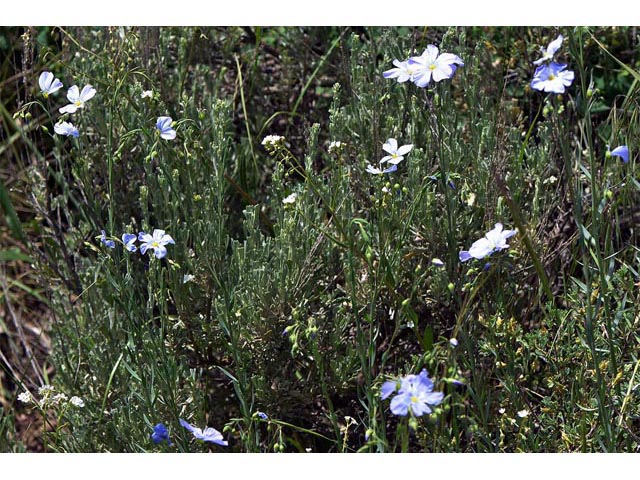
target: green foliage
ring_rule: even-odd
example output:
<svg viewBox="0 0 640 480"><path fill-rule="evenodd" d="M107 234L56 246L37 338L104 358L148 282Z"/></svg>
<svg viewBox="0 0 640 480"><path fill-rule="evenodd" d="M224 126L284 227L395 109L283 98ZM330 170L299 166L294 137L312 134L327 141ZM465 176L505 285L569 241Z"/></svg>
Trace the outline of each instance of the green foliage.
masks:
<svg viewBox="0 0 640 480"><path fill-rule="evenodd" d="M605 155L607 146L628 145L634 156L638 134L635 63L622 68L610 56L629 63L630 29L565 29L564 56L577 76L567 95L546 95L530 90L531 62L557 31L537 28L148 28L84 28L41 30L39 38L56 38L63 48L41 44L29 99L13 116L10 134L18 134L25 186L36 222L20 221L1 183L2 202L14 237L24 229L35 240L29 247L43 280L51 287L54 385L85 400L83 409L63 411L47 444L53 451L222 451L222 447L195 444L177 420L219 428L233 451L368 451L637 451L638 377L636 205L639 185L633 178L634 160L625 165ZM386 380L426 369L446 399L430 416L397 418L380 398L380 385ZM430 42L465 59L454 78L422 89L381 77L393 60L420 53ZM71 118L82 134L76 139L52 135L63 94L39 97L36 72L51 68L66 86L92 84L99 93ZM461 263L457 255L499 222L519 230L509 249L482 261ZM164 260L125 251L120 236L161 227L175 239ZM415 146L392 176L371 176L364 168L384 155L381 146L390 137ZM156 135L155 120L164 114L173 117L178 138L169 142ZM154 446L150 440L151 428L161 421L168 426L174 446ZM113 250L99 243L101 229L117 243ZM271 146L260 142L267 134L285 137ZM1 417L0 434L10 424Z"/></svg>

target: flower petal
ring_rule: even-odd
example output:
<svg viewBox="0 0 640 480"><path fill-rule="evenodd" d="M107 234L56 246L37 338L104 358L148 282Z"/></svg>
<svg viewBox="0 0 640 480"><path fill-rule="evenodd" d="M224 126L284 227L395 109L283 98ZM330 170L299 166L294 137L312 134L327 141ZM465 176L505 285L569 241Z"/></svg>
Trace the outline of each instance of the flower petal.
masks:
<svg viewBox="0 0 640 480"><path fill-rule="evenodd" d="M615 149L611 151L611 155L617 156L621 157L624 163L628 163L629 159L629 151L627 146L623 145L623 146L616 147Z"/></svg>
<svg viewBox="0 0 640 480"><path fill-rule="evenodd" d="M59 109L59 113L63 114L66 113L70 113L68 114L74 113L77 111L78 107L73 103L71 103Z"/></svg>
<svg viewBox="0 0 640 480"><path fill-rule="evenodd" d="M469 255L477 259L481 259L493 253L494 247L487 238L482 238L473 243L473 244L469 250Z"/></svg>
<svg viewBox="0 0 640 480"><path fill-rule="evenodd" d="M413 149L413 144L408 144L410 145L404 145L398 148L397 150L397 154L402 156L406 154Z"/></svg>
<svg viewBox="0 0 640 480"><path fill-rule="evenodd" d="M81 101L85 102L89 100L94 97L96 93L96 89L94 88L90 85L86 85L82 90L79 96Z"/></svg>

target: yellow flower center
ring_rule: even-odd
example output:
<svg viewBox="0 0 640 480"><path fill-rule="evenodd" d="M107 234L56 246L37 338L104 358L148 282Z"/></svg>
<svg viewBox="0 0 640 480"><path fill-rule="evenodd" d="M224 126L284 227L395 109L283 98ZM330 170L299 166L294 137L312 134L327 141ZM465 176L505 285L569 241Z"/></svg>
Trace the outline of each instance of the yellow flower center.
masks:
<svg viewBox="0 0 640 480"><path fill-rule="evenodd" d="M160 247L159 243L157 241L153 241L151 244L152 248L156 248Z"/></svg>
<svg viewBox="0 0 640 480"><path fill-rule="evenodd" d="M430 64L432 65L429 65L429 69L432 71L433 71L438 67L434 64Z"/></svg>
<svg viewBox="0 0 640 480"><path fill-rule="evenodd" d="M392 153L391 156L393 158L397 158L400 156L396 153Z"/></svg>
<svg viewBox="0 0 640 480"><path fill-rule="evenodd" d="M75 106L80 107L82 104L83 103L79 100L78 99L75 103Z"/></svg>
<svg viewBox="0 0 640 480"><path fill-rule="evenodd" d="M417 403L418 401L418 397L414 395L410 397L410 399L412 403Z"/></svg>
<svg viewBox="0 0 640 480"><path fill-rule="evenodd" d="M550 74L548 78L549 81L550 79L550 81L555 79L556 77L552 74Z"/></svg>

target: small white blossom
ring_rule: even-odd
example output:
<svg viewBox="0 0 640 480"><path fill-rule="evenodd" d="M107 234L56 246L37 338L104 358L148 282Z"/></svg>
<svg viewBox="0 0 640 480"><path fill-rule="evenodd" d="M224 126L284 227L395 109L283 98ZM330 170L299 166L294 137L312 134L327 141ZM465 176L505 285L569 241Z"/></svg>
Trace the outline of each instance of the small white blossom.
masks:
<svg viewBox="0 0 640 480"><path fill-rule="evenodd" d="M522 410L517 412L517 416L521 418L526 418L529 414L530 413L528 410L524 409Z"/></svg>
<svg viewBox="0 0 640 480"><path fill-rule="evenodd" d="M85 405L84 401L80 398L76 396L73 396L72 398L71 396L70 403L73 405L79 408L83 408Z"/></svg>
<svg viewBox="0 0 640 480"><path fill-rule="evenodd" d="M459 343L457 339L455 338L451 338L449 341L450 345L455 348L456 347L457 347Z"/></svg>
<svg viewBox="0 0 640 480"><path fill-rule="evenodd" d="M280 142L284 140L284 136L274 135L269 135L263 138L262 145L267 146L273 146Z"/></svg>
<svg viewBox="0 0 640 480"><path fill-rule="evenodd" d="M183 277L183 281L182 283L184 284L194 280L195 278L195 276L190 274L184 274Z"/></svg>
<svg viewBox="0 0 640 480"><path fill-rule="evenodd" d="M142 92L141 97L142 98L152 98L153 96L153 91L151 90L146 90Z"/></svg>
<svg viewBox="0 0 640 480"><path fill-rule="evenodd" d="M25 391L18 395L17 399L21 402L24 403L31 403L33 400L33 398L30 392L29 391Z"/></svg>
<svg viewBox="0 0 640 480"><path fill-rule="evenodd" d="M41 387L40 387L38 391L38 394L41 396L45 396L50 394L55 390L53 386L51 385L45 385Z"/></svg>
<svg viewBox="0 0 640 480"><path fill-rule="evenodd" d="M59 393L55 395L54 395L52 399L52 403L56 405L67 401L68 399L67 395L66 395L63 393Z"/></svg>
<svg viewBox="0 0 640 480"><path fill-rule="evenodd" d="M345 145L345 143L338 141L331 141L328 147L328 152L331 153L336 153L340 151Z"/></svg>
<svg viewBox="0 0 640 480"><path fill-rule="evenodd" d="M297 198L297 193L294 192L283 199L282 202L284 204L294 204Z"/></svg>

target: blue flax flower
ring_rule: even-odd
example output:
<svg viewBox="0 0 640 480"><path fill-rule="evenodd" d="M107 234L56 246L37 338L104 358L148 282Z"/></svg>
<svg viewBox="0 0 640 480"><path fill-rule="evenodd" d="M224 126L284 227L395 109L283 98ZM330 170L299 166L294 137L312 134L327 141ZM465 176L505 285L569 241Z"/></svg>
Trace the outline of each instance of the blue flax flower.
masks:
<svg viewBox="0 0 640 480"><path fill-rule="evenodd" d="M396 67L389 70L383 72L383 77L385 78L396 79L398 83L402 83L412 79L412 77L418 69L416 65L409 64L408 60L402 61L402 62L394 58L393 63Z"/></svg>
<svg viewBox="0 0 640 480"><path fill-rule="evenodd" d="M401 162L406 154L413 148L413 144L405 145L398 147L397 139L391 138L383 145L382 149L389 154L381 159L379 163L389 162L391 164L397 164Z"/></svg>
<svg viewBox="0 0 640 480"><path fill-rule="evenodd" d="M101 230L101 235L100 239L102 244L107 247L112 249L115 248L115 242L112 240L107 239L105 230Z"/></svg>
<svg viewBox="0 0 640 480"><path fill-rule="evenodd" d="M432 412L432 407L441 403L445 395L441 392L433 392L433 382L429 379L427 371L424 368L419 375L408 375L400 379L385 382L381 388L381 397L383 400L390 396L392 393L397 392L396 396L391 400L390 408L393 414L401 416L406 416L410 411L413 416L421 416Z"/></svg>
<svg viewBox="0 0 640 480"><path fill-rule="evenodd" d="M419 87L426 87L431 81L438 82L443 80L452 78L458 66L464 66L462 59L456 55L449 53L445 53L439 54L438 47L429 44L421 56L413 57L409 58L408 63L414 71L412 77L412 81Z"/></svg>
<svg viewBox="0 0 640 480"><path fill-rule="evenodd" d="M612 155L621 157L624 163L628 163L629 159L629 150L627 146L624 145L622 146L617 147L609 153Z"/></svg>
<svg viewBox="0 0 640 480"><path fill-rule="evenodd" d="M534 77L530 84L533 89L550 93L556 93L560 94L565 92L565 88L571 85L574 79L574 72L572 71L566 70L567 65L553 62L552 63L538 66L534 74Z"/></svg>
<svg viewBox="0 0 640 480"><path fill-rule="evenodd" d="M543 56L537 60L532 63L535 65L539 65L548 61L552 61L554 56L557 51L561 46L563 41L563 35L558 35L558 37L547 46L546 50L541 49L543 53Z"/></svg>
<svg viewBox="0 0 640 480"><path fill-rule="evenodd" d="M41 73L39 80L39 84L42 94L46 99L50 94L54 93L63 87L62 82L57 78L55 78L54 74L47 71Z"/></svg>
<svg viewBox="0 0 640 480"><path fill-rule="evenodd" d="M172 126L172 118L167 116L162 116L157 118L156 128L159 131L160 137L166 140L172 140L176 138L176 133Z"/></svg>
<svg viewBox="0 0 640 480"><path fill-rule="evenodd" d="M199 428L195 427L184 420L183 419L179 419L180 424L194 435L195 438L207 442L215 443L222 446L227 446L228 442L224 440L221 433L215 429L211 427L206 427L204 431Z"/></svg>
<svg viewBox="0 0 640 480"><path fill-rule="evenodd" d="M503 225L500 223L496 223L494 229L490 231L482 238L474 242L469 250L470 251L461 251L459 254L459 261L464 262L472 258L481 259L492 254L493 252L509 248L509 246L506 242L507 239L516 234L516 230L503 230Z"/></svg>
<svg viewBox="0 0 640 480"><path fill-rule="evenodd" d="M168 445L172 447L172 443L169 437L168 431L165 425L160 423L153 427L153 433L151 434L151 438L154 444L158 444L164 441L167 441Z"/></svg>
<svg viewBox="0 0 640 480"><path fill-rule="evenodd" d="M65 136L72 136L78 139L79 135L79 129L72 124L72 123L63 121L54 125L54 133Z"/></svg>
<svg viewBox="0 0 640 480"><path fill-rule="evenodd" d="M381 169L377 167L375 167L367 163L366 172L369 173L378 175L381 174L395 172L397 169L397 165L393 164L389 167L385 169Z"/></svg>
<svg viewBox="0 0 640 480"><path fill-rule="evenodd" d="M166 244L176 244L170 235L166 234L164 230L154 229L152 236L144 232L139 232L138 239L141 243L140 250L142 255L146 254L147 250L153 249L156 258L160 259L166 256L167 253Z"/></svg>
<svg viewBox="0 0 640 480"><path fill-rule="evenodd" d="M137 251L137 247L133 244L137 241L137 237L135 234L125 233L122 236L122 241L126 250L133 252Z"/></svg>
<svg viewBox="0 0 640 480"><path fill-rule="evenodd" d="M78 86L75 85L70 87L67 93L67 99L71 102L67 105L59 109L59 113L75 113L80 108L84 108L84 104L89 100L94 97L96 93L96 89L89 85L83 87L82 91L80 91Z"/></svg>

